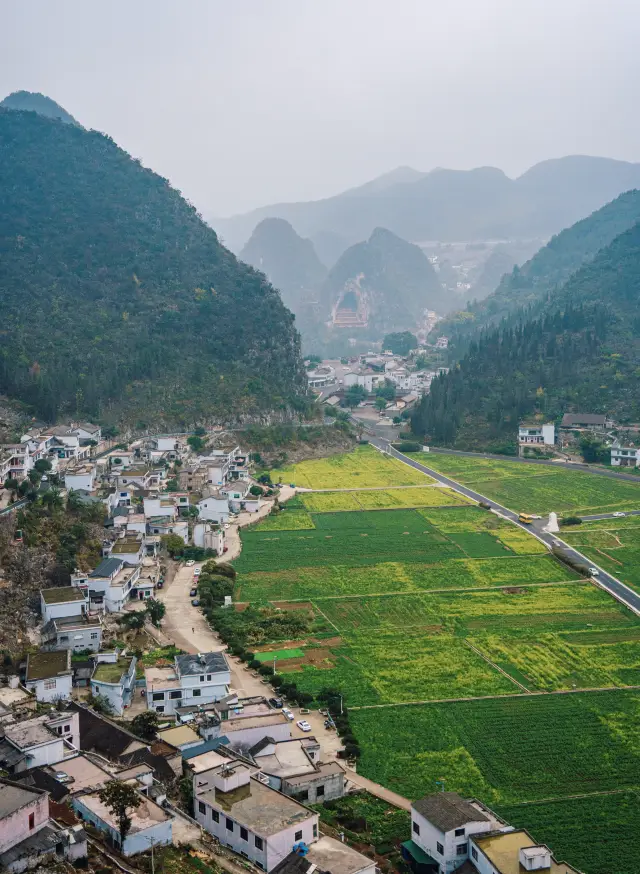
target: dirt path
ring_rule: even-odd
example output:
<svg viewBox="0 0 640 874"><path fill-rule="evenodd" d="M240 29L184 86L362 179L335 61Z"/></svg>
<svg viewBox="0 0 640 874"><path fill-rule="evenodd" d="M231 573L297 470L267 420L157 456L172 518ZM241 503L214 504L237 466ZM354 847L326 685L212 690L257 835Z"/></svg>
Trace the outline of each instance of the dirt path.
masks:
<svg viewBox="0 0 640 874"><path fill-rule="evenodd" d="M366 790L371 794L394 805L399 808L409 811L411 808L411 801L404 797L358 774L354 770L347 768L346 776L349 781L359 788Z"/></svg>

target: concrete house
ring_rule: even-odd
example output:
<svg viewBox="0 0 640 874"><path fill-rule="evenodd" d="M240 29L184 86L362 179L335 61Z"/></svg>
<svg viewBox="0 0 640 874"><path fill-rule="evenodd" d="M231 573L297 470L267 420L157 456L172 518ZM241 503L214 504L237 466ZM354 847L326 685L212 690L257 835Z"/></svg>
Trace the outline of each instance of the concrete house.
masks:
<svg viewBox="0 0 640 874"><path fill-rule="evenodd" d="M219 651L194 655L181 655L175 657L174 666L170 668L150 667L145 669L147 707L161 714L173 716L178 708L191 705L200 706L219 701L229 693L230 671L225 655Z"/></svg>
<svg viewBox="0 0 640 874"><path fill-rule="evenodd" d="M149 851L150 847L166 846L172 844L172 817L160 806L140 793L141 804L130 812L131 826L123 844L121 846L118 824L112 813L100 800L96 791L74 796L72 803L74 809L82 820L91 824L104 833L106 841L118 849L125 856L132 856L138 853Z"/></svg>
<svg viewBox="0 0 640 874"><path fill-rule="evenodd" d="M35 694L37 700L41 702L51 702L71 698L73 673L71 667L71 649L66 649L59 651L31 653L27 656L27 663L25 681L25 687Z"/></svg>
<svg viewBox="0 0 640 874"><path fill-rule="evenodd" d="M90 682L91 694L105 697L115 714L122 715L125 709L130 705L135 686L136 656L120 656L119 651L111 653L100 653L95 657L96 665Z"/></svg>
<svg viewBox="0 0 640 874"><path fill-rule="evenodd" d="M347 844L322 834L319 839L308 847L303 856L299 851L293 851L278 865L273 870L273 874L374 874L376 867L375 861L353 849Z"/></svg>
<svg viewBox="0 0 640 874"><path fill-rule="evenodd" d="M241 480L229 482L220 489L220 493L227 497L230 509L234 512L238 513L242 511L253 513L258 512L261 502L259 496L255 496L250 493L251 484L247 481Z"/></svg>
<svg viewBox="0 0 640 874"><path fill-rule="evenodd" d="M623 446L618 441L611 445L611 466L634 467L640 467L640 449L634 446Z"/></svg>
<svg viewBox="0 0 640 874"><path fill-rule="evenodd" d="M200 521L208 521L220 524L226 523L229 519L231 515L228 496L219 491L211 491L206 495L195 505L198 507Z"/></svg>
<svg viewBox="0 0 640 874"><path fill-rule="evenodd" d="M81 617L88 611L88 600L85 593L81 589L71 586L48 588L40 591L41 607L42 616L45 623L51 620L66 617Z"/></svg>
<svg viewBox="0 0 640 874"><path fill-rule="evenodd" d="M276 743L271 737L266 737L250 748L248 754L268 780L270 786L301 802L310 803L318 803L340 797L344 794L345 774L339 763L335 761L324 764L319 763L320 745L315 738L310 736L303 738L294 738Z"/></svg>
<svg viewBox="0 0 640 874"><path fill-rule="evenodd" d="M141 565L129 566L122 557L114 556L103 560L97 568L89 574L75 573L72 577L72 585L82 592L87 596L90 610L100 612L120 612L129 599L138 579L141 574Z"/></svg>
<svg viewBox="0 0 640 874"><path fill-rule="evenodd" d="M101 426L86 422L82 422L73 424L71 429L78 437L81 443L85 443L91 441L98 443L102 438Z"/></svg>
<svg viewBox="0 0 640 874"><path fill-rule="evenodd" d="M145 497L143 502L144 510L144 514L147 519L152 518L165 518L169 520L175 519L177 514L175 502L171 494L162 494L155 496ZM188 504L188 496L187 498L187 506Z"/></svg>
<svg viewBox="0 0 640 874"><path fill-rule="evenodd" d="M145 542L144 537L132 536L126 536L120 538L113 543L108 550L108 556L122 561L131 566L141 564L142 560L146 553Z"/></svg>
<svg viewBox="0 0 640 874"><path fill-rule="evenodd" d="M561 429L570 430L574 429L577 430L585 429L592 430L604 430L609 426L613 424L605 415L599 414L577 413L565 413L561 421Z"/></svg>
<svg viewBox="0 0 640 874"><path fill-rule="evenodd" d="M78 617L64 617L52 620L44 625L41 631L43 649L49 651L70 649L77 652L87 650L95 652L100 650L102 642L102 624L99 618L92 618L85 615Z"/></svg>
<svg viewBox="0 0 640 874"><path fill-rule="evenodd" d="M69 711L57 711L5 726L5 736L0 742L0 766L10 774L17 774L30 768L56 764L77 753L80 742L79 720L77 712Z"/></svg>
<svg viewBox="0 0 640 874"><path fill-rule="evenodd" d="M195 816L200 825L224 844L251 861L263 870L270 872L288 856L296 843L302 842L309 845L318 839L318 815L292 799L272 789L251 774L251 767L238 761L222 764L212 777L212 787L194 796Z"/></svg>
<svg viewBox="0 0 640 874"><path fill-rule="evenodd" d="M96 487L96 478L97 470L96 465L90 462L83 462L75 465L65 470L64 482L66 490L83 490L89 492L93 492Z"/></svg>
<svg viewBox="0 0 640 874"><path fill-rule="evenodd" d="M526 447L541 446L555 446L555 427L554 423L539 424L537 423L523 423L519 425L518 438L518 442L521 449Z"/></svg>
<svg viewBox="0 0 640 874"><path fill-rule="evenodd" d="M576 868L564 862L557 861L548 846L537 845L530 834L524 829L516 830L508 828L486 835L479 834L470 836L470 870L479 874L510 874L514 872L536 871L548 874L581 874Z"/></svg>
<svg viewBox="0 0 640 874"><path fill-rule="evenodd" d="M193 527L193 545L206 549L214 550L218 556L222 556L224 551L225 543L225 532L223 528L213 527L209 522L196 522Z"/></svg>

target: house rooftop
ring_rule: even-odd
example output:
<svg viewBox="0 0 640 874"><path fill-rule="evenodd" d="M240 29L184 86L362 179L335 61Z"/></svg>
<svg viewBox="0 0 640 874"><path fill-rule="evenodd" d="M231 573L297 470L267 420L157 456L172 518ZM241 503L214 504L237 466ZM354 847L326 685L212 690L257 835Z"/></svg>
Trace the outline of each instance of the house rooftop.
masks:
<svg viewBox="0 0 640 874"><path fill-rule="evenodd" d="M205 759L210 753L214 753L220 747L229 744L229 739L223 735L205 742L198 746L181 751L183 760L190 762L190 767L193 766L195 771L206 770L216 765L210 765L205 763Z"/></svg>
<svg viewBox="0 0 640 874"><path fill-rule="evenodd" d="M101 430L100 426L91 423L85 422L81 422L76 425L75 428L84 430L91 433L95 433Z"/></svg>
<svg viewBox="0 0 640 874"><path fill-rule="evenodd" d="M157 692L180 688L180 682L173 667L161 667L152 666L144 668L144 672L147 690L149 692Z"/></svg>
<svg viewBox="0 0 640 874"><path fill-rule="evenodd" d="M85 614L78 616L53 618L42 630L44 634L48 630L62 631L85 630L92 628L101 628L101 622L99 618L91 618Z"/></svg>
<svg viewBox="0 0 640 874"><path fill-rule="evenodd" d="M170 820L171 816L164 811L160 806L140 793L141 803L139 807L129 810L128 815L131 823L128 835L134 835L158 824ZM87 808L106 824L117 832L119 828L118 823L111 811L100 801L97 792L79 796L78 801Z"/></svg>
<svg viewBox="0 0 640 874"><path fill-rule="evenodd" d="M0 778L0 821L17 812L25 806L32 803L45 794L43 790L24 786L19 783L2 778Z"/></svg>
<svg viewBox="0 0 640 874"><path fill-rule="evenodd" d="M190 655L188 654L176 656L176 664L180 676L196 675L229 671L229 667L225 655L221 652L208 652L204 653Z"/></svg>
<svg viewBox="0 0 640 874"><path fill-rule="evenodd" d="M70 672L70 650L61 650L61 651L29 653L27 659L26 682L41 680L59 676L59 675Z"/></svg>
<svg viewBox="0 0 640 874"><path fill-rule="evenodd" d="M229 760L213 749L206 752L196 753L203 745L183 751L183 759L188 761L188 767L196 774L211 770L220 767L221 765L228 764Z"/></svg>
<svg viewBox="0 0 640 874"><path fill-rule="evenodd" d="M517 831L493 833L486 835L471 836L473 841L489 860L497 874L522 874L524 869L520 864L519 854L521 849L538 847L529 832L523 829ZM558 862L551 856L551 867L543 869L550 874L579 874L578 870L563 862Z"/></svg>
<svg viewBox="0 0 640 874"><path fill-rule="evenodd" d="M567 427L583 425L588 425L605 426L606 415L582 413L564 413L561 424L563 427Z"/></svg>
<svg viewBox="0 0 640 874"><path fill-rule="evenodd" d="M195 731L187 725L183 725L158 732L158 738L176 747L180 747L185 744L198 743L202 740Z"/></svg>
<svg viewBox="0 0 640 874"><path fill-rule="evenodd" d="M272 874L306 874L310 871L314 874L354 874L371 867L373 861L354 849L347 844L322 834L318 840L309 845L306 855L302 856L292 852L272 870Z"/></svg>
<svg viewBox="0 0 640 874"><path fill-rule="evenodd" d="M225 733L230 733L237 731L253 728L266 728L271 725L277 725L288 722L286 716L280 711L273 710L271 714L266 714L263 716L231 718L223 721L222 728Z"/></svg>
<svg viewBox="0 0 640 874"><path fill-rule="evenodd" d="M89 578L100 578L111 577L119 571L123 563L122 559L114 558L106 558L98 565L96 569L89 574Z"/></svg>
<svg viewBox="0 0 640 874"><path fill-rule="evenodd" d="M274 752L267 751L267 743L263 747L267 754L261 754L261 750L257 750L258 743L251 749L251 753L260 769L272 775L284 778L313 773L317 770L304 750L299 738L275 743L271 741L274 746Z"/></svg>
<svg viewBox="0 0 640 874"><path fill-rule="evenodd" d="M111 552L117 554L129 554L138 552L142 545L142 541L135 540L124 538L113 545Z"/></svg>
<svg viewBox="0 0 640 874"><path fill-rule="evenodd" d="M442 832L447 832L471 822L490 822L489 818L477 808L456 793L450 792L438 792L413 802L412 807Z"/></svg>
<svg viewBox="0 0 640 874"><path fill-rule="evenodd" d="M127 469L123 470L121 475L124 477L139 476L146 476L150 474L151 470L144 466L134 466Z"/></svg>
<svg viewBox="0 0 640 874"><path fill-rule="evenodd" d="M5 735L8 740L18 748L23 749L36 745L51 742L58 737L46 726L54 718L50 715L42 715L14 724L5 726ZM62 712L56 712L55 719L64 719L64 713Z"/></svg>
<svg viewBox="0 0 640 874"><path fill-rule="evenodd" d="M292 825L303 822L313 815L311 811L287 796L283 795L263 784L253 777L248 783L228 792L224 792L214 788L198 796L198 798L228 813L241 824L245 825L253 831L264 836L273 835Z"/></svg>
<svg viewBox="0 0 640 874"><path fill-rule="evenodd" d="M41 595L44 603L48 605L85 600L85 595L79 588L70 586L58 587L45 589L41 590Z"/></svg>
<svg viewBox="0 0 640 874"><path fill-rule="evenodd" d="M62 783L60 776L65 774L64 783L69 792L74 793L82 790L97 789L113 778L111 774L84 755L80 754L67 759L47 768L45 772Z"/></svg>
<svg viewBox="0 0 640 874"><path fill-rule="evenodd" d="M321 763L316 766L313 770L306 773L295 776L287 777L287 781L291 786L302 785L306 784L310 779L314 779L313 774L318 778L331 776L337 774L344 773L343 767L336 761ZM261 763L258 764L262 767Z"/></svg>
<svg viewBox="0 0 640 874"><path fill-rule="evenodd" d="M124 674L128 673L132 661L132 657L119 657L115 663L104 662L98 663L92 677L92 681L111 684L118 684Z"/></svg>

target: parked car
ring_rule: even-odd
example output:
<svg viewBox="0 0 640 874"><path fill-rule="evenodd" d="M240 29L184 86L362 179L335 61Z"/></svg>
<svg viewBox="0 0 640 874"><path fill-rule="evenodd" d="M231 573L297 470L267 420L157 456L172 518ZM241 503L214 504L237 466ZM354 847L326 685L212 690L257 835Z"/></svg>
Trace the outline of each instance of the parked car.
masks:
<svg viewBox="0 0 640 874"><path fill-rule="evenodd" d="M283 703L282 699L273 697L275 698L270 698L268 701L269 705L275 709L282 709L283 705Z"/></svg>
<svg viewBox="0 0 640 874"><path fill-rule="evenodd" d="M597 576L599 575L599 571L597 568L593 567L588 567L588 571L591 576Z"/></svg>
<svg viewBox="0 0 640 874"><path fill-rule="evenodd" d="M615 512L612 514L614 518L621 518L626 516L626 514L625 512L617 511L619 512Z"/></svg>
<svg viewBox="0 0 640 874"><path fill-rule="evenodd" d="M198 592L197 588L196 587L192 587L189 594L190 597L194 597L197 596Z"/></svg>
<svg viewBox="0 0 640 874"><path fill-rule="evenodd" d="M303 732L307 732L311 731L311 727L310 723L305 720L298 720L297 725Z"/></svg>
<svg viewBox="0 0 640 874"><path fill-rule="evenodd" d="M162 589L164 586L164 582L162 579L158 581L156 586L158 589Z"/></svg>
<svg viewBox="0 0 640 874"><path fill-rule="evenodd" d="M192 606L197 607L198 607L200 603L198 599L196 598L191 601Z"/></svg>
<svg viewBox="0 0 640 874"><path fill-rule="evenodd" d="M283 707L282 712L289 721L293 721L294 719L294 715L292 711L289 708Z"/></svg>
<svg viewBox="0 0 640 874"><path fill-rule="evenodd" d="M194 569L194 577L198 577L201 573L201 569L202 568L198 567Z"/></svg>
<svg viewBox="0 0 640 874"><path fill-rule="evenodd" d="M189 560L187 560L186 565L188 567L190 567L194 565L195 563L195 561L191 559Z"/></svg>

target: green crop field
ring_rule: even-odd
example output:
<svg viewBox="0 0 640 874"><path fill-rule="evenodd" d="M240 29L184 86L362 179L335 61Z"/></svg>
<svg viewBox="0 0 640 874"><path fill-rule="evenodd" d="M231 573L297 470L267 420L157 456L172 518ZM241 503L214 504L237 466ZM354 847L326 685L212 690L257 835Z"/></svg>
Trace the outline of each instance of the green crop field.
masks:
<svg viewBox="0 0 640 874"><path fill-rule="evenodd" d="M412 486L398 489L378 489L354 491L302 493L300 497L306 509L314 513L323 512L352 511L374 509L388 509L422 507L438 507L468 504L468 500L450 489L436 486L430 486L422 488Z"/></svg>
<svg viewBox="0 0 640 874"><path fill-rule="evenodd" d="M331 489L421 485L433 482L432 478L396 460L382 454L370 446L359 446L351 452L320 459L304 461L283 469L270 471L272 482L294 483L299 487L314 489Z"/></svg>
<svg viewBox="0 0 640 874"><path fill-rule="evenodd" d="M290 648L271 651L255 652L254 657L257 661L266 663L274 660L274 658L278 660L284 660L294 658L302 658L304 655L304 651L299 648Z"/></svg>
<svg viewBox="0 0 640 874"><path fill-rule="evenodd" d="M563 529L562 536L564 540L623 582L640 592L640 524L633 527L629 524L633 519L640 521L640 517L628 517L624 519L600 520L607 523L608 527L591 527L602 523L585 523L574 529Z"/></svg>
<svg viewBox="0 0 640 874"><path fill-rule="evenodd" d="M260 531L289 530L299 530L312 529L315 527L311 516L305 510L287 509L275 515L271 514L260 522Z"/></svg>
<svg viewBox="0 0 640 874"><path fill-rule="evenodd" d="M442 473L515 511L538 513L558 512L584 514L633 509L640 509L640 483L617 480L594 474L514 461L501 461L436 453L420 455L420 460L427 466Z"/></svg>
<svg viewBox="0 0 640 874"><path fill-rule="evenodd" d="M357 710L351 711L351 722L364 751L358 769L360 773L411 798L420 797L444 777L447 790L481 798L492 805L564 797L568 795L640 786L640 739L637 728L640 712L640 692L618 690L609 692L511 697L480 701Z"/></svg>
<svg viewBox="0 0 640 874"><path fill-rule="evenodd" d="M558 800L546 803L507 805L498 805L497 813L518 828L525 828L532 833L537 841L547 844L553 851L557 859L568 861L586 874L628 874L630 860L640 856L640 793L633 791L626 791L613 794Z"/></svg>

